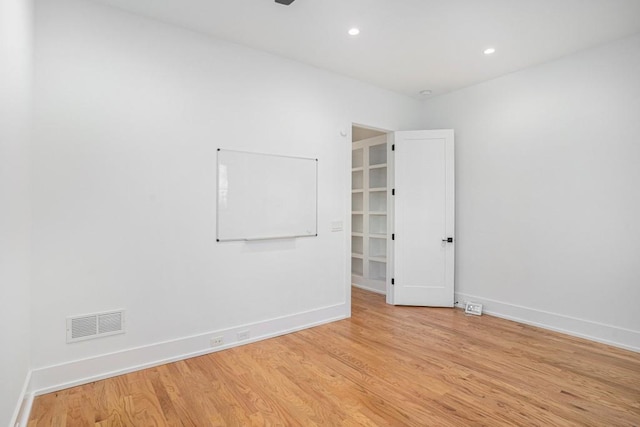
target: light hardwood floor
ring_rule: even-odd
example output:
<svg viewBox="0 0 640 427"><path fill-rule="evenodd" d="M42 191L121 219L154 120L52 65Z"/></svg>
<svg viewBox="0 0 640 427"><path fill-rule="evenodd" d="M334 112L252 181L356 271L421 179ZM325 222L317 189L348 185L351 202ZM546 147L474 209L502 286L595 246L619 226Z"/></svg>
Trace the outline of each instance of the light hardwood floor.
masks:
<svg viewBox="0 0 640 427"><path fill-rule="evenodd" d="M406 426L536 425L541 426L640 426L640 354L619 349L489 316L467 317L461 310L387 306L382 296L353 288L353 318L280 337L85 385L38 397L34 403L29 426L249 426L254 425L329 426L333 425Z"/></svg>

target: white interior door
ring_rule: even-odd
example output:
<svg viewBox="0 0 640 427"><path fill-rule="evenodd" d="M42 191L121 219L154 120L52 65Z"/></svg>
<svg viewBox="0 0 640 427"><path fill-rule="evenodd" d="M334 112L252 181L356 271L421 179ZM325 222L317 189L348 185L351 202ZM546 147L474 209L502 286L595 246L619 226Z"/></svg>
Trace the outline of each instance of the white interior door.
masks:
<svg viewBox="0 0 640 427"><path fill-rule="evenodd" d="M393 295L393 304L405 305L453 307L454 303L454 245L454 130L436 130L432 131L401 131L394 134L395 187L394 206L394 241L393 284L391 288Z"/></svg>

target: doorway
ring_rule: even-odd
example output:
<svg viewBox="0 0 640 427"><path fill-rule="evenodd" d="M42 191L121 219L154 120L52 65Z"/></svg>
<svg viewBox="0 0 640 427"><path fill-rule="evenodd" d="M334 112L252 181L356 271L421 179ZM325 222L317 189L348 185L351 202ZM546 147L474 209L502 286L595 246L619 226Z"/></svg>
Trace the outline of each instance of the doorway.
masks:
<svg viewBox="0 0 640 427"><path fill-rule="evenodd" d="M390 199L391 191L390 179L392 175L387 131L354 124L352 128L351 155L351 281L353 286L369 291L385 295L387 294L387 279L389 274L391 215L390 209L392 204Z"/></svg>
<svg viewBox="0 0 640 427"><path fill-rule="evenodd" d="M347 237L351 246L350 269L352 286L385 295L387 303L402 305L452 307L454 303L454 267L455 263L454 208L454 133L452 129L409 131L388 131L355 124L352 128L350 205L351 235Z"/></svg>

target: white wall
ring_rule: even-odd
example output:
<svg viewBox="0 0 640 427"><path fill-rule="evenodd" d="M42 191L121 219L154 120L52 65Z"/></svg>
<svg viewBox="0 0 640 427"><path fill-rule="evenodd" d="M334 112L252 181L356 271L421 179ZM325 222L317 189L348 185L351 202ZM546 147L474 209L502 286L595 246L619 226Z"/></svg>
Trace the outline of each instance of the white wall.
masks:
<svg viewBox="0 0 640 427"><path fill-rule="evenodd" d="M85 1L51 0L36 4L35 138L32 157L33 235L31 343L35 390L50 389L184 354L208 350L208 337L223 330L226 340L235 341L235 331L249 323L254 337L307 325L349 313L349 219L350 139L339 134L354 122L386 129L454 127L457 140L457 289L460 298L480 299L493 312L640 349L638 311L632 306L640 297L640 275L633 256L640 252L638 148L640 100L640 40L636 37L420 103L413 100L308 66ZM254 243L215 243L215 155L217 147L319 157L319 234L317 238ZM8 307L24 319L27 299L28 210L26 170L27 148L21 135L13 145L18 162L0 160L17 186L0 193L12 203L20 251L11 279L26 286L10 288L19 302ZM119 308L127 309L127 334L73 344L65 344L66 316ZM10 371L13 398L26 372L28 330L20 330L16 352L1 356L23 368ZM345 220L345 232L329 232L333 220ZM12 223L2 218L0 228Z"/></svg>
<svg viewBox="0 0 640 427"><path fill-rule="evenodd" d="M427 101L424 106L424 123L427 128L454 128L456 133L457 254L456 287L460 301L472 299L484 302L488 311L640 350L640 263L640 36L631 38L506 76Z"/></svg>
<svg viewBox="0 0 640 427"><path fill-rule="evenodd" d="M339 307L341 315L348 314L349 256L347 245L350 162L350 138L340 136L340 129L349 130L353 121L390 129L414 127L419 118L419 102L308 66L85 1L55 0L36 4L36 139L34 143L33 190L34 194L33 361L38 388L94 375L129 364L150 362L155 356L150 352L133 361L123 357L115 365L82 370L51 366L182 338L329 307ZM215 243L215 155L217 147L319 158L319 237L256 243ZM65 316L119 308L127 309L127 334L69 345L65 343ZM345 232L329 232L333 220L345 220ZM177 354L184 350L178 345L170 351ZM207 349L208 340L194 346Z"/></svg>
<svg viewBox="0 0 640 427"><path fill-rule="evenodd" d="M29 231L30 227L29 182L29 125L31 90L32 24L32 6L29 0L0 0L0 344L0 426L8 425L20 403L22 389L27 377L29 360Z"/></svg>

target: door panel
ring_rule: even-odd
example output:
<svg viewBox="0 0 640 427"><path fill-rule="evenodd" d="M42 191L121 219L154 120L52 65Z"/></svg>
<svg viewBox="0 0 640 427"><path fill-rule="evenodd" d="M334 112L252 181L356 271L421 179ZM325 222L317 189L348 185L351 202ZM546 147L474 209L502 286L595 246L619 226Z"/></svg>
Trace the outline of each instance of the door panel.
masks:
<svg viewBox="0 0 640 427"><path fill-rule="evenodd" d="M453 274L454 262L454 244L442 240L454 235L453 130L440 130L438 131L412 131L395 133L395 171L394 228L395 234L393 304L428 306L453 306L454 300Z"/></svg>

